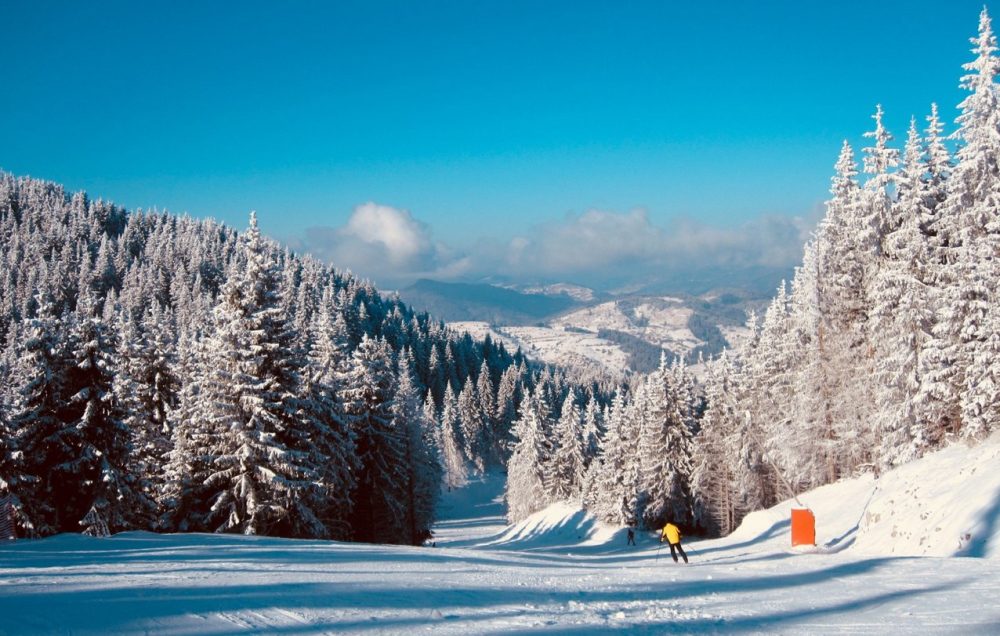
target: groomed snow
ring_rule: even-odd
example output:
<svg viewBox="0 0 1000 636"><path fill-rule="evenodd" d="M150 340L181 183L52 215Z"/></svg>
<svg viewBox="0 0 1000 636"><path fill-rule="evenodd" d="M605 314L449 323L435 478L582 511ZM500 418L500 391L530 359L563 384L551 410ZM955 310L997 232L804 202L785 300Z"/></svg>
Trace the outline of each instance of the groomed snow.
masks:
<svg viewBox="0 0 1000 636"><path fill-rule="evenodd" d="M809 551L789 548L789 502L749 516L735 534L720 540L686 542L691 564L674 564L652 534L639 533L637 547L626 547L623 529L604 526L576 507L559 503L513 526L505 526L498 496L503 482L495 477L446 494L434 547L402 547L220 535L124 533L106 540L72 535L0 545L0 634L71 633L77 634L386 633L478 634L503 632L608 633L912 633L1000 634L1000 435L990 441L971 450L959 445L881 476L848 480L799 496L817 514L817 547Z"/></svg>

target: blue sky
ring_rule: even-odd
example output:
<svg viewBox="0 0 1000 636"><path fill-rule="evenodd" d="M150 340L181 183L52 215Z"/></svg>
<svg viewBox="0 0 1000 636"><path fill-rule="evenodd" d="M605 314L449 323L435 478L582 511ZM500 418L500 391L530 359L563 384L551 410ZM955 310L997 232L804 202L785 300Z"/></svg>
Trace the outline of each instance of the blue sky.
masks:
<svg viewBox="0 0 1000 636"><path fill-rule="evenodd" d="M593 209L624 216L640 208L649 227L666 232L693 225L724 234L768 218L810 217L824 199L840 142L846 136L859 148L876 102L884 104L889 128L902 140L911 113L922 119L936 100L949 123L962 96L957 86L982 5L978 2L760 2L425 2L63 3L3 1L4 98L0 100L0 168L53 180L132 207L158 207L245 227L248 210L257 209L265 232L310 246L311 228L344 229L367 201L393 210L382 223L403 222L435 254L422 262L432 270L477 250L484 236L501 243L579 221Z"/></svg>

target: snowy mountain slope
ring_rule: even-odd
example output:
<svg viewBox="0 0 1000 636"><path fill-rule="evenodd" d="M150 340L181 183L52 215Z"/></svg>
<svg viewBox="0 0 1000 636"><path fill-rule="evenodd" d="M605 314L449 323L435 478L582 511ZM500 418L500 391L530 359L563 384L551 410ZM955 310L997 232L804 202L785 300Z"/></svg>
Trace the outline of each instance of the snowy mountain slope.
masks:
<svg viewBox="0 0 1000 636"><path fill-rule="evenodd" d="M416 631L445 634L534 633L791 633L994 634L1000 630L1000 531L997 527L1000 482L995 470L1000 435L977 448L952 447L880 477L846 480L800 496L817 514L819 549L806 554L788 548L788 503L748 516L737 532L722 540L685 541L691 564L674 564L651 533L638 533L638 547L625 546L624 529L605 526L575 507L559 503L510 527L503 524L502 478L493 477L444 494L434 548L277 539L231 535L123 533L106 540L64 534L42 540L0 544L0 633L23 634L161 634L318 633L411 634ZM921 517L929 507L955 520L955 528L972 528L973 540L962 553L989 558L902 557L884 516L864 522L881 502L893 502L896 529L927 525Z"/></svg>
<svg viewBox="0 0 1000 636"><path fill-rule="evenodd" d="M682 299L670 297L651 297L624 301L613 301L574 311L551 321L552 327L570 327L595 332L604 329L624 332L682 353L697 345L699 341L686 325L694 310L684 306Z"/></svg>
<svg viewBox="0 0 1000 636"><path fill-rule="evenodd" d="M501 324L524 324L544 320L559 313L579 306L578 296L583 292L550 294L542 293L528 293L515 288L479 283L453 283L421 279L409 287L399 291L400 296L410 305L446 321L485 321Z"/></svg>
<svg viewBox="0 0 1000 636"><path fill-rule="evenodd" d="M617 373L635 369L637 362L635 344L641 344L654 351L645 356L644 367L656 366L661 348L678 355L684 355L704 342L693 334L687 324L695 311L684 305L682 299L670 297L648 297L607 302L569 312L542 324L494 327L485 322L463 321L449 323L449 327L457 331L466 331L479 339L489 332L493 338L501 340L509 347L520 347L528 356L547 363L572 368L594 364Z"/></svg>
<svg viewBox="0 0 1000 636"><path fill-rule="evenodd" d="M540 294L550 296L564 295L582 302L589 302L594 300L597 296L594 290L583 286L566 283L557 283L548 285L534 286L525 287L521 291L528 294Z"/></svg>
<svg viewBox="0 0 1000 636"><path fill-rule="evenodd" d="M623 371L629 367L628 354L619 346L588 331L578 331L561 327L543 327L521 326L498 328L501 334L518 343L527 355L547 363L573 368L587 362L593 363L615 371Z"/></svg>
<svg viewBox="0 0 1000 636"><path fill-rule="evenodd" d="M759 309L760 300L752 292L728 289L714 290L700 296L652 295L625 295L609 301L607 295L588 288L566 283L532 286L443 283L425 280L399 293L412 305L446 321L449 327L456 332L466 331L479 338L488 333L512 349L520 348L530 356L542 362L575 368L597 366L615 373L627 370L647 372L658 366L661 348L677 355L689 355L697 348L711 355L746 337L745 312L750 307Z"/></svg>
<svg viewBox="0 0 1000 636"><path fill-rule="evenodd" d="M449 328L457 332L468 332L474 339L482 339L488 334L496 341L501 341L510 352L519 348L530 358L546 363L558 365L567 368L578 368L582 366L594 365L617 372L622 372L628 368L629 356L620 346L593 333L541 326L518 326L492 327L487 322L469 321L448 323Z"/></svg>

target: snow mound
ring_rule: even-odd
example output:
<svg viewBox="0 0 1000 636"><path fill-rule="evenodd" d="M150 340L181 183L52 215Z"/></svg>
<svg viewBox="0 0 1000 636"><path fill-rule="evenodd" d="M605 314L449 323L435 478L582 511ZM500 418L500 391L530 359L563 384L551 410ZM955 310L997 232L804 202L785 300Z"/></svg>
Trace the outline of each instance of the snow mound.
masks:
<svg viewBox="0 0 1000 636"><path fill-rule="evenodd" d="M971 448L959 443L885 474L879 478L873 499L864 516L855 548L860 552L887 555L926 556L963 556L1000 558L1000 470L1000 434L996 434L982 444Z"/></svg>
<svg viewBox="0 0 1000 636"><path fill-rule="evenodd" d="M619 528L608 526L600 522L590 513L573 504L562 502L555 503L517 523L510 526L494 541L486 545L497 547L507 547L518 550L603 545L611 541L620 532Z"/></svg>
<svg viewBox="0 0 1000 636"><path fill-rule="evenodd" d="M877 480L872 474L844 480L798 495L799 502L816 516L817 552L834 552L849 549L860 554L875 556L965 556L1000 558L1000 470L1000 433L973 448L959 443L882 474ZM790 549L790 510L800 505L793 499L766 510L750 513L737 530L723 540L727 543L742 542L755 544L757 548Z"/></svg>
<svg viewBox="0 0 1000 636"><path fill-rule="evenodd" d="M796 554L849 552L866 557L928 556L933 557L964 556L1000 559L1000 470L1000 433L974 447L959 443L875 477L869 474L823 486L767 509L748 514L738 528L728 536L709 543L719 549L758 554ZM556 503L503 530L478 545L518 550L552 550L625 544L625 529L601 523L593 515L573 503ZM791 548L790 539L791 508L808 507L816 517L816 546Z"/></svg>

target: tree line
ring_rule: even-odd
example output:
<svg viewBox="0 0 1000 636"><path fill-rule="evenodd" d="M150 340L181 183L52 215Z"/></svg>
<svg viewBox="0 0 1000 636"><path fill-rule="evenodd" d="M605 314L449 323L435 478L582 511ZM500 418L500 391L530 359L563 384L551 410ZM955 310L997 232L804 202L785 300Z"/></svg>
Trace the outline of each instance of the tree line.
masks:
<svg viewBox="0 0 1000 636"><path fill-rule="evenodd" d="M973 443L989 435L1000 421L1000 131L997 42L985 7L961 85L969 93L960 104L956 130L947 136L936 105L932 104L922 131L912 118L902 153L894 147L879 105L863 156L863 183L850 145L845 141L837 161L826 215L805 251L789 288L782 284L762 319L750 318L752 336L744 348L710 363L705 386L707 408L695 449L693 483L696 515L703 526L724 534L732 530L743 515L800 492L864 471L877 473L960 439Z"/></svg>
<svg viewBox="0 0 1000 636"><path fill-rule="evenodd" d="M405 306L396 296L382 297L369 282L285 250L261 235L254 217L243 235L216 223L156 212L129 211L43 181L0 173L0 259L5 265L0 293L0 487L12 493L21 537L81 531L81 521L94 509L113 531L132 529L227 532L420 544L429 534L440 487L505 464L510 451L509 429L524 394L541 383L562 392L569 382L557 371L538 367L488 337L479 342ZM604 389L593 384L575 388L600 395Z"/></svg>

